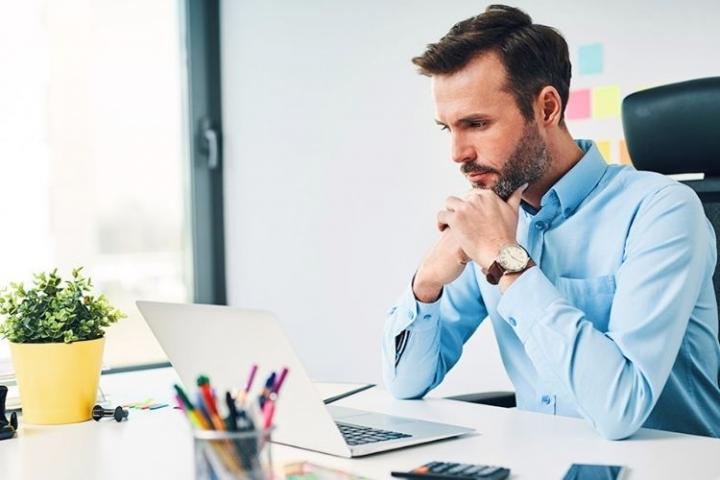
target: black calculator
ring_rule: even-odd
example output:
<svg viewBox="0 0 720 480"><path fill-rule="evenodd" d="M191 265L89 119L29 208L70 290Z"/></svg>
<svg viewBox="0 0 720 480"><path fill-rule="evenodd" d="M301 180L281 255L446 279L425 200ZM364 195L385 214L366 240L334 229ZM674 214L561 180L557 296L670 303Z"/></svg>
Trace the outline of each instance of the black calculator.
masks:
<svg viewBox="0 0 720 480"><path fill-rule="evenodd" d="M421 466L407 472L399 472L395 471L391 472L391 476L403 478L431 480L435 479L440 480L504 480L510 475L510 469L496 466L461 463L457 463L434 461Z"/></svg>

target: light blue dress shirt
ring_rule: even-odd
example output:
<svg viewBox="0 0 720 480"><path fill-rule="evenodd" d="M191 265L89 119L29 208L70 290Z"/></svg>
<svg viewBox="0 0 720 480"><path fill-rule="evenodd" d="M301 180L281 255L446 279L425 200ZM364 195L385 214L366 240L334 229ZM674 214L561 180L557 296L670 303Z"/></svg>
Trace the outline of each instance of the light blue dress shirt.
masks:
<svg viewBox="0 0 720 480"><path fill-rule="evenodd" d="M520 209L517 238L538 265L521 274L504 294L486 281L478 265L470 263L459 278L444 288L441 297L432 304L417 302L409 286L387 316L383 346L383 373L387 388L398 398L419 398L438 385L461 356L463 345L487 317L492 324L504 365L515 388L519 408L552 414L585 417L606 439L626 438L642 427L720 437L720 346L718 342L718 315L712 277L716 262L715 234L695 193L688 187L664 176L619 165L607 165L593 142L576 141L586 155L544 195L537 213L528 206Z"/></svg>

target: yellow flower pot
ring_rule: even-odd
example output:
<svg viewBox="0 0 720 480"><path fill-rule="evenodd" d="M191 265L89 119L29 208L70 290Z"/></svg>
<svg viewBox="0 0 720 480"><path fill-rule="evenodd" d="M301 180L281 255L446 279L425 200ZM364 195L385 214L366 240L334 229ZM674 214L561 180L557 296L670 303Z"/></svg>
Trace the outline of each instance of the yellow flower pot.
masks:
<svg viewBox="0 0 720 480"><path fill-rule="evenodd" d="M31 424L61 424L88 421L91 417L91 409L95 405L104 345L104 337L99 339L69 343L10 343L11 350L21 401L24 422Z"/></svg>

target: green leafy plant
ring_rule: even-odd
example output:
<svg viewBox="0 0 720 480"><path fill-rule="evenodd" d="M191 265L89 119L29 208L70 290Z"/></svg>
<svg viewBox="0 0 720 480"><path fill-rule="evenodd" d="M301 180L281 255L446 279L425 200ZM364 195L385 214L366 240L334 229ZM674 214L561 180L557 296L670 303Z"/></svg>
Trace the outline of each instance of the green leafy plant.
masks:
<svg viewBox="0 0 720 480"><path fill-rule="evenodd" d="M56 269L49 273L40 273L33 276L33 287L26 290L22 283L12 283L0 292L0 315L6 319L0 325L0 335L14 343L69 343L100 338L104 336L104 328L127 316L110 305L104 295L92 296L92 281L82 276L80 268L72 269L72 279L63 282Z"/></svg>

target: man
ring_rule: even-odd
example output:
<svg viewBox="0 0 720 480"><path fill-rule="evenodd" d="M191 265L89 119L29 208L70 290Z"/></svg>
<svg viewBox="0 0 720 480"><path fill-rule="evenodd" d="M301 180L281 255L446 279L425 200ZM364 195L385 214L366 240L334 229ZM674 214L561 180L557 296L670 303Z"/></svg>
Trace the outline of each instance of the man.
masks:
<svg viewBox="0 0 720 480"><path fill-rule="evenodd" d="M437 385L461 356L462 346L486 317L492 323L506 370L515 388L519 409L585 418L607 439L622 439L645 427L720 437L720 413L718 319L712 276L716 262L715 235L694 192L686 186L657 174L606 164L593 142L573 140L562 119L568 96L571 69L566 41L553 28L535 24L519 9L497 5L454 26L448 34L412 61L431 79L437 122L451 138L452 157L474 188L465 198L449 197L436 218L441 237L422 262L406 292L389 312L383 345L385 382L390 391L399 398L420 398Z"/></svg>

